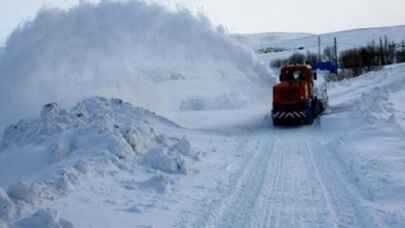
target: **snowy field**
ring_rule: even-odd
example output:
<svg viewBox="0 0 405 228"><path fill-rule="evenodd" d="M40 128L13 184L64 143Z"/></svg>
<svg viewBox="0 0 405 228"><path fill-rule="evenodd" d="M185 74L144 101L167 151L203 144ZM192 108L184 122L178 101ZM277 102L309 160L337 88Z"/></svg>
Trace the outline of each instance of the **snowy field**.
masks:
<svg viewBox="0 0 405 228"><path fill-rule="evenodd" d="M116 3L106 2L99 5L85 5L66 11L45 10L32 22L22 27L11 36L0 58L1 85L0 104L7 108L0 117L4 133L0 140L0 228L138 228L194 227L243 228L247 227L286 228L306 227L401 228L405 225L405 65L395 65L348 80L328 84L330 109L310 126L275 128L267 117L271 107L271 88L275 78L249 48L243 46L218 28L213 28L205 18L197 18L185 11L173 12L156 5L136 3ZM280 34L274 39L290 41L303 34ZM140 21L122 20L123 16L145 19ZM400 26L397 34L403 34Z"/></svg>

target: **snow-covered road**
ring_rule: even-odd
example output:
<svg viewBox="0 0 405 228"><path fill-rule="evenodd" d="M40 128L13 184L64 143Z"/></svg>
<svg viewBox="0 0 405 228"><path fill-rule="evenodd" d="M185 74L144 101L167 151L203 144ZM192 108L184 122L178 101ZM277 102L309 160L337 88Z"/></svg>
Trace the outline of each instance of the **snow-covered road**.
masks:
<svg viewBox="0 0 405 228"><path fill-rule="evenodd" d="M373 73L366 78L361 78L352 83L342 82L340 86L332 88L331 110L312 126L303 126L287 128L274 128L264 116L265 108L254 108L249 111L213 113L198 113L194 118L192 113L182 114L176 121L196 126L201 129L209 129L209 133L224 134L227 139L227 145L213 144L217 151L228 155L228 160L224 160L222 166L210 167L209 180L217 184L215 190L194 198L193 206L184 210L178 227L227 227L231 228L242 227L282 228L295 227L403 227L405 215L405 204L398 191L403 187L401 165L404 159L400 148L404 148L403 131L394 120L384 119L390 109L385 109L390 100L381 101L374 99L368 103L366 98L373 93L379 94L384 87L391 88L398 78L386 77L383 83ZM203 121L197 120L202 116L208 117ZM199 196L198 189L191 194ZM194 181L201 183L197 176ZM381 105L382 109L373 110ZM229 148L228 144L237 145ZM229 177L224 182L224 176Z"/></svg>
<svg viewBox="0 0 405 228"><path fill-rule="evenodd" d="M46 217L54 214L44 211L31 215L41 209L51 208L78 228L96 227L101 228L123 227L224 228L294 228L298 227L371 228L383 227L403 228L405 224L405 147L403 122L404 108L402 104L405 65L398 65L384 70L330 85L330 110L311 126L276 128L266 116L270 106L265 104L237 110L209 110L177 112L163 115L177 124L152 113L116 99L94 98L86 100L68 113L48 104L50 111L42 113L40 118L31 122L21 122L9 129L5 142L21 144L17 149L26 148L24 142L39 142L39 159L22 159L13 150L5 151L0 160L8 164L16 161L22 164L29 160L31 165L36 164L41 168L33 174L27 169L14 169L25 171L21 177L7 178L7 173L18 173L4 165L0 167L0 178L7 191L0 191L0 202L7 206L1 215L11 223L24 221L19 218L28 218L28 222L36 221L37 217ZM55 136L61 139L48 150L48 143L56 140L31 140L37 129L54 130L53 126L68 126ZM137 153L126 147L113 146L116 138L131 141L132 136L141 151ZM89 126L89 131L75 129L77 118L85 114L91 118L81 120L80 125ZM94 134L93 126L108 130L104 135ZM7 186L10 180L14 182L28 180L28 184ZM140 128L133 132L125 130L132 125ZM63 160L55 165L48 158ZM75 152L75 148L83 148L83 144L87 150ZM115 153L128 158L115 159ZM32 150L26 150L27 155L33 154ZM156 130L146 131L152 125ZM79 163L69 167L74 160Z"/></svg>
<svg viewBox="0 0 405 228"><path fill-rule="evenodd" d="M210 206L206 207L205 203L211 199L200 200L204 204L193 209L205 211L194 224L187 224L183 227L321 227L377 227L369 215L367 207L354 187L348 182L343 169L341 168L332 152L323 145L326 140L319 126L292 129L273 129L254 131L244 136L246 140L237 137L235 140L241 140L247 144L237 153L245 156L240 162L241 166L232 173L227 187L219 191L217 198L222 200L213 201Z"/></svg>

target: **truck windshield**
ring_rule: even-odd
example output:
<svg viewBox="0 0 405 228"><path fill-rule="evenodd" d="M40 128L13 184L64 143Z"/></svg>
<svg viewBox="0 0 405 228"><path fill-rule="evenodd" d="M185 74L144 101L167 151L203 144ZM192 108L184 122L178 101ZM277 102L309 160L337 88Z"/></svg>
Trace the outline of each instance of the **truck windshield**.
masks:
<svg viewBox="0 0 405 228"><path fill-rule="evenodd" d="M304 72L303 72L299 70L295 71L287 71L285 77L283 79L286 81L297 81L304 80Z"/></svg>

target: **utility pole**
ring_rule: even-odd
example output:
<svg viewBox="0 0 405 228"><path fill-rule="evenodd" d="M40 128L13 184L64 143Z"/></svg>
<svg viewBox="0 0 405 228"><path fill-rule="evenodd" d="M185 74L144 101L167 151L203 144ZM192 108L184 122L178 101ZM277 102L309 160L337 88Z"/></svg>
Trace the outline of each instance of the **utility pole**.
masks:
<svg viewBox="0 0 405 228"><path fill-rule="evenodd" d="M384 50L383 41L381 37L379 38L380 48L380 65L383 66L385 65L385 61Z"/></svg>
<svg viewBox="0 0 405 228"><path fill-rule="evenodd" d="M384 54L385 64L389 64L390 61L389 50L388 38L385 34L384 39Z"/></svg>
<svg viewBox="0 0 405 228"><path fill-rule="evenodd" d="M321 36L318 36L318 60L320 63L322 59L321 58Z"/></svg>
<svg viewBox="0 0 405 228"><path fill-rule="evenodd" d="M338 38L334 37L334 48L335 60L336 68L338 65L338 48L337 39Z"/></svg>

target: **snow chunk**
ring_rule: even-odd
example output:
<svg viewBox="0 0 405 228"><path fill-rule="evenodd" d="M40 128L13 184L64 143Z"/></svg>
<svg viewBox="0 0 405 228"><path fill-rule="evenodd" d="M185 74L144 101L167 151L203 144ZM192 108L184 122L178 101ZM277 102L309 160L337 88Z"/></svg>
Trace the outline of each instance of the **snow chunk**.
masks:
<svg viewBox="0 0 405 228"><path fill-rule="evenodd" d="M133 127L126 130L123 134L124 137L127 143L131 146L132 150L139 154L141 154L148 150L152 144L153 145L155 143L154 139L155 137L153 128L152 128Z"/></svg>
<svg viewBox="0 0 405 228"><path fill-rule="evenodd" d="M33 185L21 182L18 183L13 185L12 185L9 187L7 192L10 198L17 201L22 201L28 203L34 203L35 199L37 198L38 194L35 189Z"/></svg>
<svg viewBox="0 0 405 228"><path fill-rule="evenodd" d="M50 147L50 152L52 156L51 160L54 162L58 162L66 159L69 158L72 153L72 146L70 142L64 140L60 140L62 141L57 142Z"/></svg>
<svg viewBox="0 0 405 228"><path fill-rule="evenodd" d="M74 226L68 221L64 219L59 217L59 214L55 211L50 209L46 209L44 210L40 210L31 216L31 217L23 219L15 223L15 228L74 228Z"/></svg>
<svg viewBox="0 0 405 228"><path fill-rule="evenodd" d="M40 116L43 121L44 124L42 129L42 133L45 134L49 135L61 132L62 131L73 128L79 126L80 119L76 118L65 110L61 108L56 103L52 103L44 106L41 112Z"/></svg>
<svg viewBox="0 0 405 228"><path fill-rule="evenodd" d="M1 224L1 219L8 220L12 218L15 215L16 211L14 203L11 200L8 195L4 190L0 188L0 227L2 227Z"/></svg>
<svg viewBox="0 0 405 228"><path fill-rule="evenodd" d="M176 174L184 174L186 173L186 169L185 162L183 158L180 154L176 153L174 153L166 148L156 148L149 150L144 156L142 160L142 164L153 169L159 170L167 173Z"/></svg>
<svg viewBox="0 0 405 228"><path fill-rule="evenodd" d="M64 195L70 191L74 190L74 186L78 184L79 183L79 179L78 174L79 171L73 168L65 168L65 170L63 170L60 177L55 181L54 186L53 186L55 191L62 195Z"/></svg>
<svg viewBox="0 0 405 228"><path fill-rule="evenodd" d="M143 189L156 191L158 193L163 193L167 191L171 184L171 183L170 179L166 176L162 175L157 175L159 176L155 176L143 182L139 183L139 187Z"/></svg>
<svg viewBox="0 0 405 228"><path fill-rule="evenodd" d="M192 156L191 144L190 143L186 136L184 136L171 148L169 149L173 152L177 152L184 156Z"/></svg>
<svg viewBox="0 0 405 228"><path fill-rule="evenodd" d="M195 160L199 160L199 155L192 150L191 144L185 135L180 139L175 138L171 138L161 134L155 137L159 147L154 147L145 154L142 159L142 164L147 167L168 173L177 174L181 173L183 174L187 173L186 160L185 158L191 158Z"/></svg>

